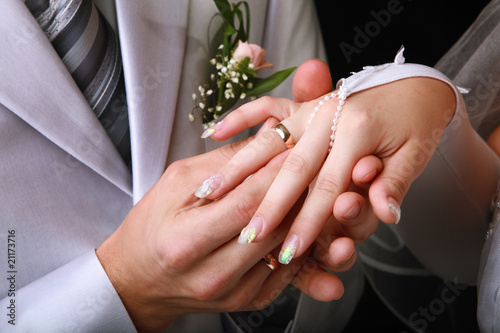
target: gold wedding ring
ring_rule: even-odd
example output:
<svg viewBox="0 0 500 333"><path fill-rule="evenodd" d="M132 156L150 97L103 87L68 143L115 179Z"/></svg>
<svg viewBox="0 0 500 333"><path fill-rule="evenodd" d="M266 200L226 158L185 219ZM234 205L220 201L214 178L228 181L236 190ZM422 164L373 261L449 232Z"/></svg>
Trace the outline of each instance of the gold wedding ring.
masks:
<svg viewBox="0 0 500 333"><path fill-rule="evenodd" d="M279 263L277 259L271 254L270 253L266 255L262 258L262 259L271 270L273 271L278 267Z"/></svg>
<svg viewBox="0 0 500 333"><path fill-rule="evenodd" d="M295 144L293 137L290 133L290 131L281 123L279 123L272 127L280 136L283 140L287 147L288 148L292 148Z"/></svg>

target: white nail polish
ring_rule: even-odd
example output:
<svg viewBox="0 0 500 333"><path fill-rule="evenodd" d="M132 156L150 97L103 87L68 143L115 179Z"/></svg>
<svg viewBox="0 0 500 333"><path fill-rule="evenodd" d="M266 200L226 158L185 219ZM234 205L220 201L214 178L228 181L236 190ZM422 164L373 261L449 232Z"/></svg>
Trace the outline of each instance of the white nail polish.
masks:
<svg viewBox="0 0 500 333"><path fill-rule="evenodd" d="M262 217L258 216L256 216L252 218L252 219L246 227L242 230L238 239L238 243L243 244L249 244L255 239L262 229L263 221Z"/></svg>
<svg viewBox="0 0 500 333"><path fill-rule="evenodd" d="M395 199L391 198L389 198L388 201L388 205L391 212L395 217L395 222L393 223L397 224L399 223L401 216L401 210L399 205Z"/></svg>
<svg viewBox="0 0 500 333"><path fill-rule="evenodd" d="M205 130L201 136L202 139L208 138L209 137L215 133L218 129L220 129L223 122L224 121L221 121L216 124L212 126Z"/></svg>
<svg viewBox="0 0 500 333"><path fill-rule="evenodd" d="M199 198L204 198L212 193L220 186L221 182L221 180L219 176L214 176L205 180L201 186L199 187L195 193L195 196Z"/></svg>

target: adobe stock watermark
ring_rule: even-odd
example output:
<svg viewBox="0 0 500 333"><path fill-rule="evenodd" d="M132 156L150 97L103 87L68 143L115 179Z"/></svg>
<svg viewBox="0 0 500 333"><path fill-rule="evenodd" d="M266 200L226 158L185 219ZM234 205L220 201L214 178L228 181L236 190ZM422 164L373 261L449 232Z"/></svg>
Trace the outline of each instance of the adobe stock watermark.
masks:
<svg viewBox="0 0 500 333"><path fill-rule="evenodd" d="M429 325L429 323L433 323L438 317L444 313L446 309L446 305L455 302L458 298L467 288L467 286L457 283L457 278L453 282L446 280L443 281L444 285L441 290L439 297L432 299L427 305L419 307L417 311L413 312L408 319L410 327L411 326L418 332L425 332ZM404 331L400 333L408 333Z"/></svg>
<svg viewBox="0 0 500 333"><path fill-rule="evenodd" d="M342 41L339 46L348 64L351 63L353 54L358 54L371 43L371 41L379 35L382 31L385 28L390 24L394 16L400 14L404 8L400 0L389 0L385 9L375 10L370 11L371 20L365 23L362 27L357 26L353 27L355 34L352 42L348 42ZM413 0L406 0L411 2Z"/></svg>

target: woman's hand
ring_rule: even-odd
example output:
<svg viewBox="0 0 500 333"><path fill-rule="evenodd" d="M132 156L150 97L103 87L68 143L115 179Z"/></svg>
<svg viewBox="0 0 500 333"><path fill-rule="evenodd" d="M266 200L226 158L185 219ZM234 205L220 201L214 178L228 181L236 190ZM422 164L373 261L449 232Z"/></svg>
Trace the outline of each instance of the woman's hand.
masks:
<svg viewBox="0 0 500 333"><path fill-rule="evenodd" d="M217 312L260 309L266 306L291 282L313 298L322 301L338 299L343 294L343 286L339 279L318 266L304 270L301 266L311 251L286 266L279 266L274 272L260 259L268 253L279 255L279 245L283 240L301 205L295 205L286 216L284 222L265 240L249 247L243 247L237 243L239 233L252 217L277 174L288 153L277 154L248 180L217 201L196 198L193 194L198 184L221 168L253 139L242 142L172 164L159 181L130 212L118 230L99 247L97 255L136 326L140 331L154 331L163 328L179 315L187 313ZM340 253L335 256L340 262L349 258ZM240 175L246 179L250 173ZM348 248L347 256L354 248Z"/></svg>
<svg viewBox="0 0 500 333"><path fill-rule="evenodd" d="M328 153L332 120L339 102L335 99L325 102L306 131L307 123L319 100L302 104L280 99L265 98L246 104L226 117L222 124L216 125L212 138L222 141L244 128L256 125L271 116L281 121L290 131L297 142L283 166L249 225L243 230L241 242L259 242L266 238L279 223L304 190L311 184L307 200L292 226L282 249L280 261L285 263L295 256L300 256L314 241L334 211L334 205L341 194L349 191L354 175L355 166L365 157L372 155L382 160L383 169L374 179L368 191L370 202L376 216L386 223L398 222L400 213L399 206L412 181L420 174L434 152L442 133L452 116L455 108L455 95L447 84L431 78L412 78L396 81L351 95L344 105L332 151ZM256 171L272 156L287 148L275 130L269 129L261 133L254 142L235 156L228 165L214 175L217 180L207 193L207 198L213 199L222 195L241 179L240 173Z"/></svg>

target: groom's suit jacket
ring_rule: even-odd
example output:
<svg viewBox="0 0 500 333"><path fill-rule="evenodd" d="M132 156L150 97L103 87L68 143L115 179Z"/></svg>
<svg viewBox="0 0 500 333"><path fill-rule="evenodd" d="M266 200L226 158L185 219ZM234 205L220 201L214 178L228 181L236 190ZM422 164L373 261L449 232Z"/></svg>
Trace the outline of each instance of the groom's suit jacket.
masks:
<svg viewBox="0 0 500 333"><path fill-rule="evenodd" d="M87 331L134 331L133 324L95 255L95 250L120 224L130 209L159 178L171 161L202 153L215 147L214 141L200 139L202 128L200 122L189 122L188 115L193 106L192 94L205 79L208 61L213 55L209 45L221 23L213 3L205 0L151 0L145 1L121 0L114 5L110 0L97 3L118 31L122 55L131 132L132 170L128 169L61 60L23 2L19 0L1 0L0 7L0 241L1 248L0 317L0 331L44 332ZM264 46L276 70L295 66L312 57L323 57L323 48L312 1L274 1L251 1L251 24L250 41ZM182 317L172 327L178 332L222 332L220 314ZM296 320L293 330L314 330L319 323L317 317L333 319L327 315L335 304L320 308L314 301L302 296L298 312L305 320ZM291 82L289 78L274 94L290 98ZM338 311L341 322L349 318ZM343 308L352 310L352 304Z"/></svg>

